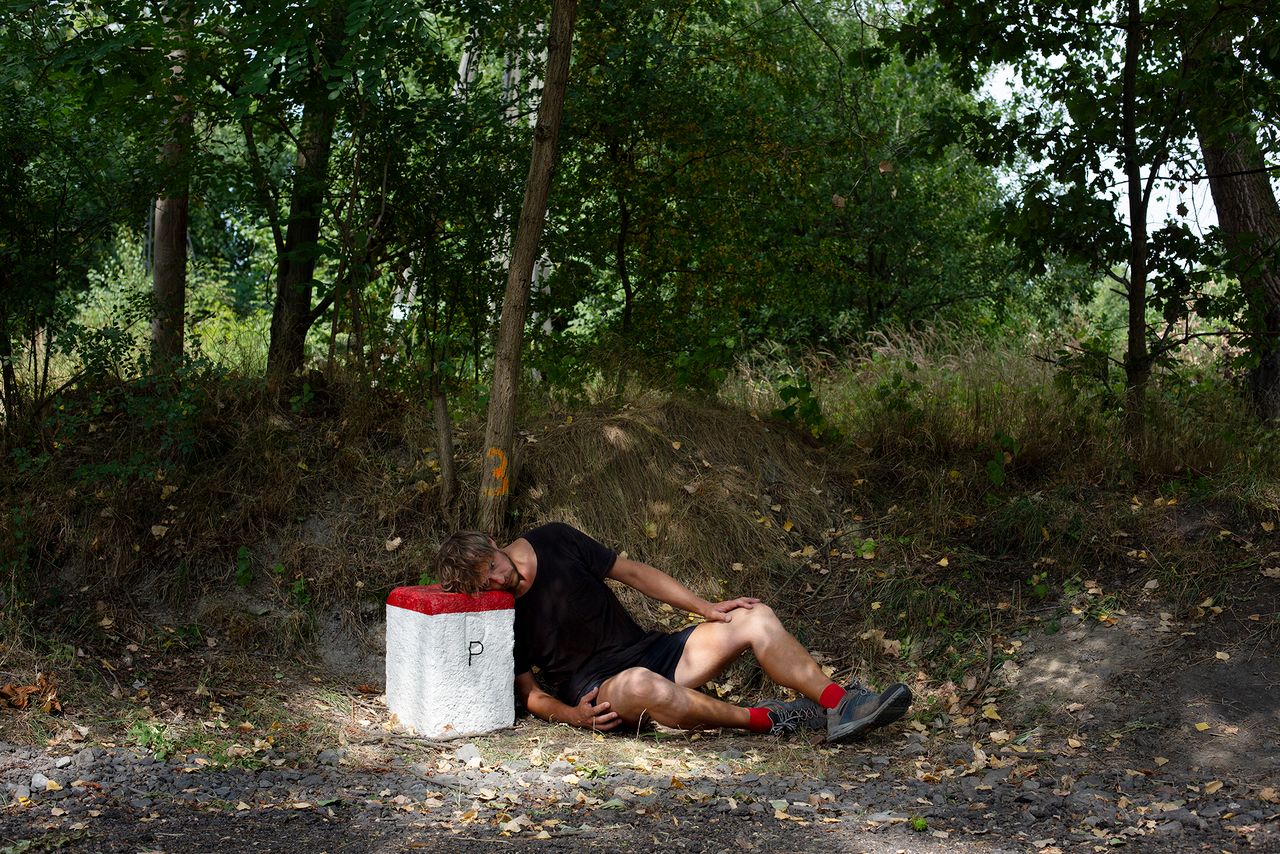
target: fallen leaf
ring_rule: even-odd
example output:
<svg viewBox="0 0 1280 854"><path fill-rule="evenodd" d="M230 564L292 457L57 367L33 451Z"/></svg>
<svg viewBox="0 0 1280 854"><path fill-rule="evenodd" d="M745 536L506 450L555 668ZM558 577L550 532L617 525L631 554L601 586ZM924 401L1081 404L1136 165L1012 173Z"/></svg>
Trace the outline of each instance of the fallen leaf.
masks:
<svg viewBox="0 0 1280 854"><path fill-rule="evenodd" d="M1228 661L1231 657L1229 653L1223 651L1219 651L1215 653L1215 658L1221 661Z"/></svg>
<svg viewBox="0 0 1280 854"><path fill-rule="evenodd" d="M982 708L982 716L989 720L998 721L1003 720L994 704L988 704Z"/></svg>
<svg viewBox="0 0 1280 854"><path fill-rule="evenodd" d="M389 552L397 550L402 544L402 538L398 536L387 540L385 543L385 549Z"/></svg>
<svg viewBox="0 0 1280 854"><path fill-rule="evenodd" d="M789 532L793 529L794 525L791 519L784 520L783 527L783 531Z"/></svg>
<svg viewBox="0 0 1280 854"><path fill-rule="evenodd" d="M1072 737L1067 738L1067 743L1071 748L1075 748L1077 749L1083 747L1083 742L1079 739Z"/></svg>
<svg viewBox="0 0 1280 854"><path fill-rule="evenodd" d="M1206 722L1199 722L1194 725L1194 727L1197 731L1202 732L1206 731L1210 729L1210 725Z"/></svg>
<svg viewBox="0 0 1280 854"><path fill-rule="evenodd" d="M671 445L674 450L680 450L683 444L679 441L671 441Z"/></svg>
<svg viewBox="0 0 1280 854"><path fill-rule="evenodd" d="M745 565L739 562L734 562L731 567L732 571L737 572L741 572L745 571Z"/></svg>
<svg viewBox="0 0 1280 854"><path fill-rule="evenodd" d="M938 566L945 567L949 566L949 559L944 556L937 563Z"/></svg>
<svg viewBox="0 0 1280 854"><path fill-rule="evenodd" d="M1153 759L1155 766L1160 767L1168 763L1169 761L1166 757L1158 756Z"/></svg>
<svg viewBox="0 0 1280 854"><path fill-rule="evenodd" d="M52 779L47 779L45 786L45 790L49 792L55 792L60 791L64 788L58 782Z"/></svg>
<svg viewBox="0 0 1280 854"><path fill-rule="evenodd" d="M381 689L374 685L364 683L356 685L356 689L360 694L373 695L382 694Z"/></svg>
<svg viewBox="0 0 1280 854"><path fill-rule="evenodd" d="M1274 531L1276 526L1274 522L1265 521L1261 523L1262 530L1269 533Z"/></svg>
<svg viewBox="0 0 1280 854"><path fill-rule="evenodd" d="M658 528L656 522L647 522L645 525L645 534L650 539L656 539L658 534Z"/></svg>
<svg viewBox="0 0 1280 854"><path fill-rule="evenodd" d="M163 525L154 525L149 529L152 535L157 538L162 538L167 533L168 527Z"/></svg>
<svg viewBox="0 0 1280 854"><path fill-rule="evenodd" d="M1213 794L1221 790L1224 784L1218 780L1212 780L1204 785L1203 790L1206 794Z"/></svg>

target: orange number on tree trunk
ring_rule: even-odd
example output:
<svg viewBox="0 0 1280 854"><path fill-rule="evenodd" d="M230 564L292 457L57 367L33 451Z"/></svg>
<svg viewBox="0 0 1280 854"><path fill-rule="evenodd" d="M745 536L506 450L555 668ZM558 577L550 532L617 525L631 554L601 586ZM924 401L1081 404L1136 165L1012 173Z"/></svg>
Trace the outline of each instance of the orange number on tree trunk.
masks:
<svg viewBox="0 0 1280 854"><path fill-rule="evenodd" d="M507 494L509 486L506 473L508 462L506 454L500 449L496 447L490 447L486 453L486 458L494 460L493 468L488 475L495 484L485 487L484 494L490 497L498 496Z"/></svg>

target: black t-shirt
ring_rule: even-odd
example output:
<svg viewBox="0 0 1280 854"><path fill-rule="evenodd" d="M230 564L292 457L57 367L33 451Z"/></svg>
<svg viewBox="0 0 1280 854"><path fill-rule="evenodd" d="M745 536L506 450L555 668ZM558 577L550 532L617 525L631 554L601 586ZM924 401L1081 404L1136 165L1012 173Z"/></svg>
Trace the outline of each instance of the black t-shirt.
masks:
<svg viewBox="0 0 1280 854"><path fill-rule="evenodd" d="M564 702L573 706L592 678L616 674L615 663L630 660L638 650L651 644L661 633L643 631L604 582L616 559L616 553L583 533L563 523L548 523L522 535L537 555L537 572L530 590L515 600L515 666L517 675L539 667L538 677L547 689Z"/></svg>

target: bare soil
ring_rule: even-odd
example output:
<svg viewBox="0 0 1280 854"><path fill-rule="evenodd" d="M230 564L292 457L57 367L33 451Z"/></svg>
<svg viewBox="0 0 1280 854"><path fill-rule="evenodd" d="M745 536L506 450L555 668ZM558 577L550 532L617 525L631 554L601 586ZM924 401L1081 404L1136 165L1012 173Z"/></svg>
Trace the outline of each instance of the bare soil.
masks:
<svg viewBox="0 0 1280 854"><path fill-rule="evenodd" d="M149 671L147 703L193 719L217 736L201 750L183 742L162 762L134 745L107 740L111 722L88 719L72 702L49 747L4 746L0 772L8 803L0 810L0 850L9 851L533 851L598 850L956 852L1247 851L1280 851L1280 664L1274 651L1277 587L1269 580L1229 605L1207 603L1175 616L1155 591L1127 592L1123 610L1099 587L1043 611L1026 632L996 641L991 674L969 699L966 689L917 677L917 714L856 744L836 747L802 738L774 739L727 733L657 733L602 736L524 718L514 729L461 743L431 743L391 730L382 698L356 690L360 656L344 659L342 673L269 661L227 673L200 689L213 661L227 663L212 646L191 647L184 666Z"/></svg>

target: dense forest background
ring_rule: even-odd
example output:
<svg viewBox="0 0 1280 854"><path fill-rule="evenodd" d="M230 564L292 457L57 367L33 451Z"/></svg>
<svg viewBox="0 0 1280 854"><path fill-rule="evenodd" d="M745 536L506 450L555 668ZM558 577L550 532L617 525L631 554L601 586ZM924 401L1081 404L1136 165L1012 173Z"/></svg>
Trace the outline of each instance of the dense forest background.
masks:
<svg viewBox="0 0 1280 854"><path fill-rule="evenodd" d="M786 586L796 555L907 556L930 568L898 592L929 626L957 620L958 581L938 579L940 552L968 548L975 573L994 557L1020 555L1015 581L1034 597L1107 559L1089 532L1151 499L1268 520L1277 510L1274 420L1280 416L1280 214L1275 193L1280 145L1280 16L1274 2L1105 2L558 2L571 63L561 119L538 125L553 14L545 3L425 3L408 0L5 2L0 16L0 357L3 409L0 551L6 614L65 618L75 594L133 589L173 600L195 590L266 585L297 614L363 597L376 604L392 584L417 579L441 530L472 523L495 479L510 502L483 525L499 535L546 516L571 517L650 559L678 563L702 585ZM509 259L525 220L534 139L554 145L554 166L532 275L511 274ZM502 314L512 324L519 390L494 385ZM515 416L515 438L481 442L485 421L504 406ZM1120 560L1148 561L1149 547L1123 541Z"/></svg>

